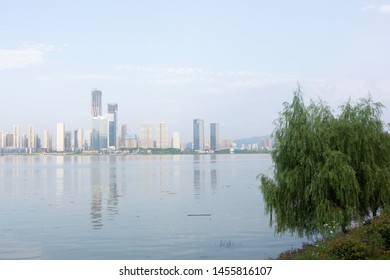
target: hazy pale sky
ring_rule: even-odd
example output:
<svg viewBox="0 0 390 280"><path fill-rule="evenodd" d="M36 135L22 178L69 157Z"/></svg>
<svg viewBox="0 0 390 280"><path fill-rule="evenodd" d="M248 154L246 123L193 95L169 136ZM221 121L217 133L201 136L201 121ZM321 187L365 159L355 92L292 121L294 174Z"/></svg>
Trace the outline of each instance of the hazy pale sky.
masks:
<svg viewBox="0 0 390 280"><path fill-rule="evenodd" d="M320 98L335 109L350 98L354 100L371 94L375 100L386 105L383 120L390 123L390 1L357 0L345 1L264 1L258 0L134 1L128 0L84 1L0 0L0 130L11 131L14 124L20 125L22 134L29 124L35 125L37 133L46 128L54 133L57 122L64 122L68 131L81 127L87 129L91 127L91 90L98 87L103 93L103 112L107 112L107 102L118 102L120 124L126 123L130 131L138 134L141 122L168 122L170 132L179 131L185 141L192 141L192 119L203 118L207 129L210 122L220 122L222 138L238 138L270 134L274 127L272 123L283 108L282 103L291 101L293 91L299 82L307 100Z"/></svg>

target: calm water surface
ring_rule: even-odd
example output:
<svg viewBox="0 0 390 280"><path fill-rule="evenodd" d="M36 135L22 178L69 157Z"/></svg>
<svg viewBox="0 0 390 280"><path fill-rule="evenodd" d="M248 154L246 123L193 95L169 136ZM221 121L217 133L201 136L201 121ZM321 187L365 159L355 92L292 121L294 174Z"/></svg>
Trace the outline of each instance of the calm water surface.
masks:
<svg viewBox="0 0 390 280"><path fill-rule="evenodd" d="M276 256L283 251L301 246L303 240L289 235L282 237L274 235L274 229L269 227L269 219L264 213L264 205L256 176L260 173L270 173L271 160L269 155L234 155L94 156L0 156L0 259L231 259L265 259Z"/></svg>

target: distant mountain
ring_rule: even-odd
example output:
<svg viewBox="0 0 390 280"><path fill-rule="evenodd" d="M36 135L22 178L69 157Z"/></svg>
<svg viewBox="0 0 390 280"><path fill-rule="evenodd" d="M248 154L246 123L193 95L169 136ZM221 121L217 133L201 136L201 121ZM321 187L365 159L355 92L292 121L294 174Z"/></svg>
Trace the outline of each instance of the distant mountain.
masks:
<svg viewBox="0 0 390 280"><path fill-rule="evenodd" d="M270 135L265 135L267 136L260 136L248 138L244 138L235 140L234 141L235 144L236 142L237 148L239 148L243 145L248 146L246 145L252 144L256 144L260 147L262 146L263 140L270 137Z"/></svg>

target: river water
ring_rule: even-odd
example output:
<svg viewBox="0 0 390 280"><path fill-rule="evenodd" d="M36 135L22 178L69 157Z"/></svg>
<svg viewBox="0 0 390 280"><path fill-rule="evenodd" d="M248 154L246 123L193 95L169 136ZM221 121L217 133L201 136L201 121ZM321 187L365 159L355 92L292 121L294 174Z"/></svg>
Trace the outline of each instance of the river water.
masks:
<svg viewBox="0 0 390 280"><path fill-rule="evenodd" d="M0 157L0 259L59 259L63 260L96 259L127 259L132 260L163 259L174 260L197 259L266 259L276 257L280 252L302 246L303 239L288 235L280 236L274 234L274 229L269 227L269 218L264 212L264 204L256 176L260 173L270 173L272 163L269 155L256 154L246 155L162 155L94 156L54 156L46 155L20 156L6 155Z"/></svg>

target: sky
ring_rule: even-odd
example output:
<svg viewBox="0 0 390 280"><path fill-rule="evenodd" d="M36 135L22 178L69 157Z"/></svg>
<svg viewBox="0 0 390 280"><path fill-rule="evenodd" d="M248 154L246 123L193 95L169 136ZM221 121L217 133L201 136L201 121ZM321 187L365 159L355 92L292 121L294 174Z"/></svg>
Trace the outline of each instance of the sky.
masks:
<svg viewBox="0 0 390 280"><path fill-rule="evenodd" d="M335 110L349 100L355 101L370 94L375 101L384 104L383 122L390 123L390 1L359 0L349 1L284 1L238 0L138 1L126 0L86 1L0 0L0 130L11 131L14 124L20 125L21 133L26 132L28 125L34 125L38 133L45 129L55 132L57 122L64 122L67 130L91 128L91 90L97 88L103 91L103 112L107 112L107 103L118 103L119 124L127 124L130 133L138 134L141 122L167 122L170 132L179 131L183 141L192 141L192 121L196 118L204 119L206 129L211 122L220 122L221 138L234 139L272 134L274 123L285 102L291 102L293 93L299 82L306 101L321 99Z"/></svg>

